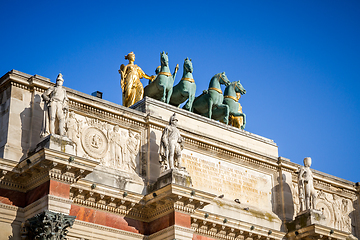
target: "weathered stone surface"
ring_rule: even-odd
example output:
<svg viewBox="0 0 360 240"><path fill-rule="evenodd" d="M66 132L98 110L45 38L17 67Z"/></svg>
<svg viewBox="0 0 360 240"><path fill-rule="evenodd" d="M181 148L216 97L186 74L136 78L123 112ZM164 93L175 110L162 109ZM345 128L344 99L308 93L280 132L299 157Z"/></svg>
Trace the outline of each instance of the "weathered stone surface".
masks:
<svg viewBox="0 0 360 240"><path fill-rule="evenodd" d="M326 223L326 219L324 215L321 211L312 209L308 209L308 210L302 212L297 216L296 216L295 220L288 223L286 225L289 232L292 231L298 230L314 224L318 224L323 225Z"/></svg>
<svg viewBox="0 0 360 240"><path fill-rule="evenodd" d="M192 182L191 177L188 172L184 169L178 169L174 168L176 169L170 169L163 172L160 175L156 182L150 188L150 192L161 188L171 183L177 184L183 186L190 187L192 186Z"/></svg>
<svg viewBox="0 0 360 240"><path fill-rule="evenodd" d="M75 144L68 138L64 136L62 136L50 134L41 141L36 147L35 152L36 152L43 148L47 148L59 151L70 154L75 154Z"/></svg>

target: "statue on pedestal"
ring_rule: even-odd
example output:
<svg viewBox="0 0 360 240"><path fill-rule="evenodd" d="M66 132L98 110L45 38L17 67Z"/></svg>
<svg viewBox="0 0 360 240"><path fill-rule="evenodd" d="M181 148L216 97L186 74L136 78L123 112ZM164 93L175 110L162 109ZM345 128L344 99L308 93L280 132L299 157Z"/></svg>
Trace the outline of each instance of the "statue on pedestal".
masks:
<svg viewBox="0 0 360 240"><path fill-rule="evenodd" d="M142 83L140 81L141 78L145 78L153 81L156 76L150 76L146 75L142 69L138 66L134 64L135 58L135 53L131 52L125 56L125 60L129 60L129 64L125 66L124 64L121 65L119 72L121 76L122 99L123 106L128 107L132 106L134 104L139 101L143 98L144 90Z"/></svg>
<svg viewBox="0 0 360 240"><path fill-rule="evenodd" d="M42 95L42 97L45 102L44 111L45 109L45 127L43 133L44 136L51 134L56 134L57 132L55 129L55 120L58 119L58 134L61 136L65 136L64 123L65 125L68 108L68 99L66 91L63 87L63 83L64 81L60 72L57 78L55 87L51 87L45 91Z"/></svg>
<svg viewBox="0 0 360 240"><path fill-rule="evenodd" d="M180 169L184 169L181 165L181 152L183 149L182 138L180 132L177 128L178 119L174 113L170 118L169 125L164 130L162 134L160 147L160 151L161 161L160 160L161 167L161 171L164 171L168 169L173 169L175 168Z"/></svg>
<svg viewBox="0 0 360 240"><path fill-rule="evenodd" d="M298 171L298 183L299 193L300 207L300 211L310 210L311 209L315 209L316 203L316 192L313 185L313 176L312 172L310 168L311 164L312 161L310 157L306 157L305 159L304 157L304 167L301 166Z"/></svg>

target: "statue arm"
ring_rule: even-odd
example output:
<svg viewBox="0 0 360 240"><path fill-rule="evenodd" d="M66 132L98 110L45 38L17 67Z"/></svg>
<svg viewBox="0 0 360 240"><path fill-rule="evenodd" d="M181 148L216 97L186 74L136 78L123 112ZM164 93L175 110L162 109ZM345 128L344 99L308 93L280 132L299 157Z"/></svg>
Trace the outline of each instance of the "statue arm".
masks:
<svg viewBox="0 0 360 240"><path fill-rule="evenodd" d="M139 66L138 69L138 70L140 78L144 78L149 80L152 81L157 77L155 75L149 76L146 74L145 73Z"/></svg>
<svg viewBox="0 0 360 240"><path fill-rule="evenodd" d="M161 139L160 148L160 155L162 156L166 156L166 151L168 147L168 127L166 127L163 132Z"/></svg>
<svg viewBox="0 0 360 240"><path fill-rule="evenodd" d="M50 95L54 89L54 87L51 87L47 89L42 95L42 97L45 102L49 102L51 99L50 100Z"/></svg>
<svg viewBox="0 0 360 240"><path fill-rule="evenodd" d="M120 82L121 88L124 93L125 90L125 82L126 74L127 66L126 66L123 64L122 63L119 70L120 76L121 74L121 78Z"/></svg>
<svg viewBox="0 0 360 240"><path fill-rule="evenodd" d="M64 96L63 105L63 109L67 111L69 108L68 103L69 99L68 99L66 90L64 88Z"/></svg>

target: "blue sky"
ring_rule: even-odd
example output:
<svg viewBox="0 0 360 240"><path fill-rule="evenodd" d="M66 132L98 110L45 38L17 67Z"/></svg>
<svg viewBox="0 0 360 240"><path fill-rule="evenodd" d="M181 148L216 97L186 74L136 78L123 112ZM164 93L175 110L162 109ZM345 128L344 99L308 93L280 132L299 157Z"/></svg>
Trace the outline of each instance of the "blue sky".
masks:
<svg viewBox="0 0 360 240"><path fill-rule="evenodd" d="M10 1L0 0L0 31L0 76L13 69L30 74L42 75L54 81L60 70L64 74L65 86L90 94L94 91L102 91L104 99L121 104L120 78L118 71L120 64L127 63L123 56L132 51L136 54L136 62L147 74L152 75L159 64L161 51L168 52L172 72L177 63L181 65L175 83L181 78L184 58L192 58L194 69L194 78L197 84L197 96L207 87L209 81L214 74L225 71L230 81L240 80L247 92L240 101L247 116L246 130L274 140L279 145L279 155L301 164L304 157L312 156L314 169L355 182L360 181L358 172L360 168L359 120L360 116L359 78L360 32L360 1L142 1Z"/></svg>

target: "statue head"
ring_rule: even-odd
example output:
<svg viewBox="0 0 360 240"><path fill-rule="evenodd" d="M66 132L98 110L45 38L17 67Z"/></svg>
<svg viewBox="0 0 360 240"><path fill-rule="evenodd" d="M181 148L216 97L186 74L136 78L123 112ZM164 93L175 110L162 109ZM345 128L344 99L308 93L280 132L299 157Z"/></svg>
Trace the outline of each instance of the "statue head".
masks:
<svg viewBox="0 0 360 240"><path fill-rule="evenodd" d="M306 167L310 167L312 162L311 158L310 157L306 157L305 159L304 157L304 166Z"/></svg>
<svg viewBox="0 0 360 240"><path fill-rule="evenodd" d="M114 132L119 132L120 129L118 125L115 125L114 128Z"/></svg>
<svg viewBox="0 0 360 240"><path fill-rule="evenodd" d="M61 73L59 73L56 80L56 86L62 86L64 81L63 76Z"/></svg>
<svg viewBox="0 0 360 240"><path fill-rule="evenodd" d="M176 128L178 121L176 114L174 113L170 118L169 124L172 126L175 126Z"/></svg>
<svg viewBox="0 0 360 240"><path fill-rule="evenodd" d="M134 62L135 60L135 54L132 52L128 53L130 54L125 55L125 58L127 61L128 59L130 63L131 61Z"/></svg>

